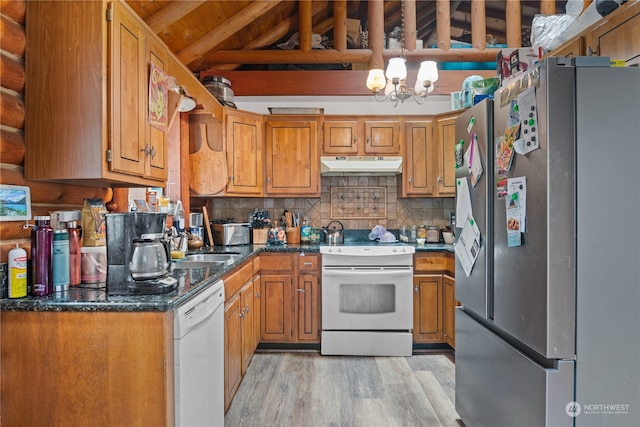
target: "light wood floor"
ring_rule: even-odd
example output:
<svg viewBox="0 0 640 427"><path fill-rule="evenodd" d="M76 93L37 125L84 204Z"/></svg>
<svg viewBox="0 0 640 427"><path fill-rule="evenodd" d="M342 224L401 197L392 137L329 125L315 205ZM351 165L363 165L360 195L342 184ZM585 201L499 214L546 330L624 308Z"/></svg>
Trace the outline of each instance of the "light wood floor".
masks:
<svg viewBox="0 0 640 427"><path fill-rule="evenodd" d="M364 426L368 427L407 426L433 427L444 426L460 427L464 426L454 409L454 377L455 373L452 352L432 353L407 357L373 357L321 356L317 353L296 353L262 352L255 355L225 417L225 427L253 426L290 426L295 427L318 426Z"/></svg>

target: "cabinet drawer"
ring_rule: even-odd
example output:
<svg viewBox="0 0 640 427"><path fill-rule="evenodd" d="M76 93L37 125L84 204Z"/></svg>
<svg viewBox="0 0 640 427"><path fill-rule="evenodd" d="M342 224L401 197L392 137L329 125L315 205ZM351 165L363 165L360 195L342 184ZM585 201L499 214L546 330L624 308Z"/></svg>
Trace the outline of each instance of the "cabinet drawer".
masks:
<svg viewBox="0 0 640 427"><path fill-rule="evenodd" d="M252 260L253 274L254 276L258 274L259 274L261 267L260 257L258 256L257 256Z"/></svg>
<svg viewBox="0 0 640 427"><path fill-rule="evenodd" d="M447 272L451 263L448 259L447 254L440 252L436 252L432 253L426 253L416 254L414 258L414 273L423 272L431 272L435 273L440 272Z"/></svg>
<svg viewBox="0 0 640 427"><path fill-rule="evenodd" d="M275 271L284 270L288 272L292 272L294 268L292 256L289 254L260 254L260 265L261 271Z"/></svg>
<svg viewBox="0 0 640 427"><path fill-rule="evenodd" d="M298 258L298 269L301 271L307 271L318 270L320 266L320 256L318 255L301 254Z"/></svg>
<svg viewBox="0 0 640 427"><path fill-rule="evenodd" d="M243 285L250 281L253 275L253 266L252 262L247 262L232 273L228 275L223 277L224 282L225 286L225 300L228 301L238 292Z"/></svg>

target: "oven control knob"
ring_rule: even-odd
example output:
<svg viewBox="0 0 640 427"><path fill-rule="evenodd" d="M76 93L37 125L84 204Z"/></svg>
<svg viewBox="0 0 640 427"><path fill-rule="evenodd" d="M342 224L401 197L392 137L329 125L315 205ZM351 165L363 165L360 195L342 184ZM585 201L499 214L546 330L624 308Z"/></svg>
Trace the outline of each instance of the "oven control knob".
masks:
<svg viewBox="0 0 640 427"><path fill-rule="evenodd" d="M395 253L396 251L397 253L397 249L395 247L390 250Z"/></svg>

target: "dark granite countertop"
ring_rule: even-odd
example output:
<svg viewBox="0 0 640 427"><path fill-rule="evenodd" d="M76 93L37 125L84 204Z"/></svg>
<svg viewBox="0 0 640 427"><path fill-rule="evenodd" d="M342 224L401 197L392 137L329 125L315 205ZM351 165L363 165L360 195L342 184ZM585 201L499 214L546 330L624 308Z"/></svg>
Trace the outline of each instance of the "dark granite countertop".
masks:
<svg viewBox="0 0 640 427"><path fill-rule="evenodd" d="M236 262L230 265L204 268L182 269L173 269L172 276L178 280L178 288L168 293L152 295L107 295L105 285L83 285L71 287L68 291L43 297L35 297L29 296L18 299L0 299L0 310L5 311L106 311L129 312L152 311L170 311L181 305L205 289L226 274L232 271L245 261L262 252L319 252L320 245L282 245L278 246L250 245L208 248L190 253L217 253L234 252L240 254ZM445 244L425 244L424 248L416 246L416 252L453 252L453 245Z"/></svg>

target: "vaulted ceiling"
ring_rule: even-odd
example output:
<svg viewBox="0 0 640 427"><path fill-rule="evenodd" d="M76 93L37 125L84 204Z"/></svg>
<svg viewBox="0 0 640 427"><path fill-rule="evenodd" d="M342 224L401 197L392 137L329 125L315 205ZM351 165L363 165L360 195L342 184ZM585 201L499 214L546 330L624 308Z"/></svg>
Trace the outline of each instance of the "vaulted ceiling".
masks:
<svg viewBox="0 0 640 427"><path fill-rule="evenodd" d="M225 63L225 57L219 54L224 51L260 51L278 49L277 45L286 42L299 31L299 1L286 0L254 1L224 1L186 0L170 1L126 0L134 10L167 45L188 68L195 73L210 70L267 69L266 62L258 56L247 58L242 65ZM416 0L416 34L426 47L435 45L436 13L436 0ZM312 14L312 32L325 37L325 43L332 43L334 1L315 0L311 2ZM451 37L456 40L469 41L472 2L468 0L451 0ZM505 0L486 0L486 33L497 43L505 43ZM398 0L384 1L384 28L387 35L402 22L402 2ZM540 10L540 0L533 1L523 0L521 6L523 44L529 41L529 33L532 19ZM363 29L367 30L368 1L364 0L346 1L347 17L360 20ZM563 13L566 1L557 1L556 6L557 13Z"/></svg>

